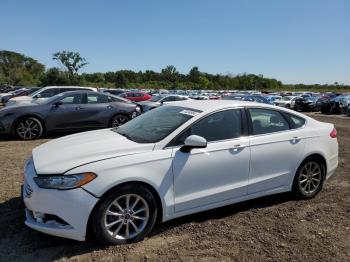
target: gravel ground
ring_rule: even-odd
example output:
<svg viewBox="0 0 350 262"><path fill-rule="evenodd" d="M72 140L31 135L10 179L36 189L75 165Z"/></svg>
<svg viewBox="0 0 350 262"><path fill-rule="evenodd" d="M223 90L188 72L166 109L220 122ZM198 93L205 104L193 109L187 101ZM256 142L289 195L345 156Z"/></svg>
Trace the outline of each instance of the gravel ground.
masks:
<svg viewBox="0 0 350 262"><path fill-rule="evenodd" d="M318 120L335 123L338 133L338 139L340 147L340 163L335 175L327 182L322 192L314 199L307 201L298 201L288 194L283 194L261 198L174 220L158 226L150 237L139 243L121 246L102 247L93 242L78 242L45 235L27 228L23 223L24 215L20 197L20 186L22 182L22 170L25 159L30 155L32 148L49 140L49 138L36 141L17 141L6 138L0 139L1 178L0 191L0 261L50 261L54 260L65 261L162 261L174 260L179 261L334 261L350 261L350 180L349 176L350 164L350 118L313 115Z"/></svg>

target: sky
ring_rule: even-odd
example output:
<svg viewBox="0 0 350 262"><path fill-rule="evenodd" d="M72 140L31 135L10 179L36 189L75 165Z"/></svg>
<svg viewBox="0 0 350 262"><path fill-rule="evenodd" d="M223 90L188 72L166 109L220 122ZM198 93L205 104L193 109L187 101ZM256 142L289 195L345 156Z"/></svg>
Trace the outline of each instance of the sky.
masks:
<svg viewBox="0 0 350 262"><path fill-rule="evenodd" d="M338 83L350 84L350 0L171 0L131 0L127 1L115 0L74 0L49 1L45 0L1 0L0 5L0 50L9 50L21 53L34 58L48 67L59 66L57 61L52 60L52 54L62 50L77 51L90 63L84 68L83 72L100 72L115 71L123 69L159 71L167 65L173 65L182 73L186 73L194 66L198 66L200 71L211 73L230 74L253 73L280 80L284 83Z"/></svg>

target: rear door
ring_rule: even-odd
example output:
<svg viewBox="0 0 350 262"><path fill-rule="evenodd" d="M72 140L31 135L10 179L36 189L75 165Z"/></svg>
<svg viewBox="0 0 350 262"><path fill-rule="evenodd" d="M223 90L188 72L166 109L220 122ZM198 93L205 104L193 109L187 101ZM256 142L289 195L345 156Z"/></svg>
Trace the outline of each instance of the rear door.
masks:
<svg viewBox="0 0 350 262"><path fill-rule="evenodd" d="M265 191L281 189L289 186L290 177L294 175L305 145L301 128L303 123L299 124L298 128L292 126L291 122L285 114L277 110L262 108L249 108L247 111L251 126L250 146L251 148L251 159L249 179L248 194L251 194Z"/></svg>
<svg viewBox="0 0 350 262"><path fill-rule="evenodd" d="M87 128L93 128L108 127L108 124L111 119L113 111L113 106L109 102L109 96L106 94L94 92L87 92L84 98L84 102L81 107L81 111L84 112L84 116L83 125Z"/></svg>

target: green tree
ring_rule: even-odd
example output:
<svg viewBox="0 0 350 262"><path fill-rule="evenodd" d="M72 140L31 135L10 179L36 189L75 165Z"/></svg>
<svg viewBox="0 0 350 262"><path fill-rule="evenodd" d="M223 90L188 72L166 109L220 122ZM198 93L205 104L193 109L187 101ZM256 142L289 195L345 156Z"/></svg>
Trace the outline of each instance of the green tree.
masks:
<svg viewBox="0 0 350 262"><path fill-rule="evenodd" d="M85 58L81 57L81 55L77 52L66 51L62 51L60 52L54 53L52 58L55 60L59 61L62 65L66 67L67 70L71 76L75 74L77 74L80 69L88 64L88 63Z"/></svg>
<svg viewBox="0 0 350 262"><path fill-rule="evenodd" d="M26 56L22 54L6 50L2 50L0 53L0 79L2 84L19 85L36 85L40 83L39 79L45 70L45 66L34 59Z"/></svg>
<svg viewBox="0 0 350 262"><path fill-rule="evenodd" d="M188 80L193 83L199 83L200 81L201 72L199 70L197 66L193 67L189 72L188 76Z"/></svg>
<svg viewBox="0 0 350 262"><path fill-rule="evenodd" d="M123 88L127 87L128 81L127 77L126 77L124 72L118 71L117 73L116 71L115 82L115 87L118 88Z"/></svg>
<svg viewBox="0 0 350 262"><path fill-rule="evenodd" d="M164 80L170 83L172 88L176 85L179 75L178 71L177 71L175 66L171 65L168 65L167 67L161 70L161 73Z"/></svg>

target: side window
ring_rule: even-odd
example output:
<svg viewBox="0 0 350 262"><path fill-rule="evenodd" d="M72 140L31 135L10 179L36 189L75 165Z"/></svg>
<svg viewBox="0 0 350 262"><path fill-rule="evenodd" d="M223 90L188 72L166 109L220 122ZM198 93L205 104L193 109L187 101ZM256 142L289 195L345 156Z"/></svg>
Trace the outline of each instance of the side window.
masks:
<svg viewBox="0 0 350 262"><path fill-rule="evenodd" d="M70 95L65 97L60 100L61 103L62 101L62 104L80 104L82 99L81 98L81 94L72 94L74 95Z"/></svg>
<svg viewBox="0 0 350 262"><path fill-rule="evenodd" d="M166 97L161 101L166 102L174 101L174 97L173 96L170 96Z"/></svg>
<svg viewBox="0 0 350 262"><path fill-rule="evenodd" d="M47 89L40 93L40 97L43 98L48 98L53 96L59 93L59 89L57 88L50 88L52 89Z"/></svg>
<svg viewBox="0 0 350 262"><path fill-rule="evenodd" d="M250 114L252 122L253 130L254 135L264 134L282 131L290 129L289 128L289 124L287 121L280 112L274 110L256 108L252 109L249 109Z"/></svg>
<svg viewBox="0 0 350 262"><path fill-rule="evenodd" d="M186 138L191 135L196 135L204 137L208 142L215 141L231 139L237 138L241 136L242 127L241 124L241 115L240 110L227 110L212 114L206 117L194 124L189 128L178 136L172 141L168 144L171 146L183 145Z"/></svg>
<svg viewBox="0 0 350 262"><path fill-rule="evenodd" d="M288 119L291 124L293 129L302 127L305 123L305 119L302 118L288 113L284 113L285 115Z"/></svg>
<svg viewBox="0 0 350 262"><path fill-rule="evenodd" d="M108 96L106 95L95 93L97 94L93 93L95 94L87 94L87 103L90 104L109 103L108 102Z"/></svg>
<svg viewBox="0 0 350 262"><path fill-rule="evenodd" d="M108 102L123 102L125 101L116 97L108 96Z"/></svg>

